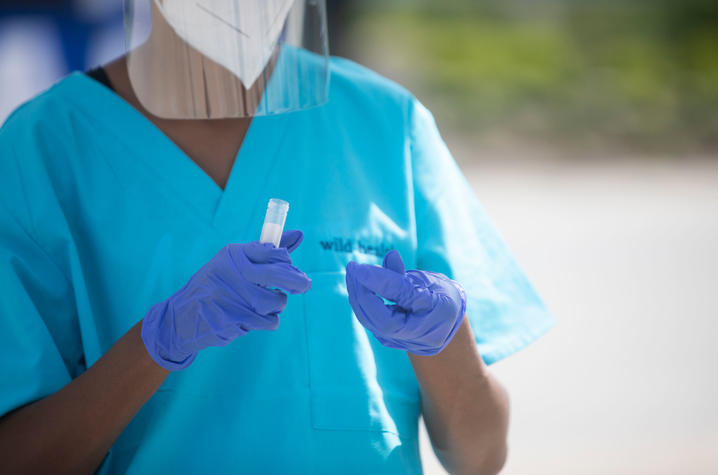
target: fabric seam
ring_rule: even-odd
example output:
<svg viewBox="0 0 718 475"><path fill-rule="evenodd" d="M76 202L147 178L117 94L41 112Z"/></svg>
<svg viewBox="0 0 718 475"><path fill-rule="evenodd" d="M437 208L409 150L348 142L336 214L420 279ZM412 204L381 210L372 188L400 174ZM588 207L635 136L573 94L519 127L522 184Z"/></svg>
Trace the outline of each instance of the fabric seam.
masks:
<svg viewBox="0 0 718 475"><path fill-rule="evenodd" d="M6 203L2 203L16 224L33 243L47 258L63 277L69 288L73 288L70 278L49 252L43 247L39 241L17 218L8 207ZM10 152L13 163L16 169L20 185L25 212L32 222L32 215L26 190L22 172L17 159L17 155L14 144L10 142Z"/></svg>

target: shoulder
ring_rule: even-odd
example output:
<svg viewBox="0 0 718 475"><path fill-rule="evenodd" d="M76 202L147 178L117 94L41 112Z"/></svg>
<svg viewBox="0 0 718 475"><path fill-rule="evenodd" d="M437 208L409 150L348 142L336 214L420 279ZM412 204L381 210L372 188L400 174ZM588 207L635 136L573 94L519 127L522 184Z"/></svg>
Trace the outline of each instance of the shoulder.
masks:
<svg viewBox="0 0 718 475"><path fill-rule="evenodd" d="M391 133L396 133L397 125L401 124L405 137L410 140L424 136L424 142L430 139L440 143L439 131L433 115L411 92L399 84L359 64L345 58L333 57L330 60L330 101L333 101L343 117L351 116L360 117L364 122L369 121L376 127L384 126L389 127Z"/></svg>
<svg viewBox="0 0 718 475"><path fill-rule="evenodd" d="M65 157L73 155L70 152L74 139L74 125L68 118L72 116L73 105L67 98L67 87L75 87L70 82L78 80L71 75L61 80L47 90L19 106L6 120L0 128L0 204L12 210L18 219L26 220L22 215L34 206L34 200L39 196L46 196L37 191L51 189L53 169L66 169Z"/></svg>
<svg viewBox="0 0 718 475"><path fill-rule="evenodd" d="M21 105L10 114L0 128L0 150L7 152L9 148L16 148L22 145L26 146L31 145L26 141L32 137L38 138L47 134L57 136L63 135L61 129L65 122L61 119L67 116L72 107L67 99L69 90L77 87L78 74L73 74L60 80L48 89Z"/></svg>
<svg viewBox="0 0 718 475"><path fill-rule="evenodd" d="M389 144L394 144L398 147L403 147L410 134L412 116L416 101L412 93L399 84L366 67L344 58L332 57L329 61L330 78L328 111L332 120L333 127L339 127L344 130L351 136L358 134L357 140L370 140L385 147Z"/></svg>
<svg viewBox="0 0 718 475"><path fill-rule="evenodd" d="M413 95L404 87L368 68L348 59L337 57L330 57L330 99L343 101L360 108L377 107L382 113L386 113L394 109L405 114L415 101Z"/></svg>
<svg viewBox="0 0 718 475"><path fill-rule="evenodd" d="M399 100L406 100L412 97L409 91L399 84L366 67L346 58L336 57L330 57L330 68L331 80L341 88L350 86Z"/></svg>

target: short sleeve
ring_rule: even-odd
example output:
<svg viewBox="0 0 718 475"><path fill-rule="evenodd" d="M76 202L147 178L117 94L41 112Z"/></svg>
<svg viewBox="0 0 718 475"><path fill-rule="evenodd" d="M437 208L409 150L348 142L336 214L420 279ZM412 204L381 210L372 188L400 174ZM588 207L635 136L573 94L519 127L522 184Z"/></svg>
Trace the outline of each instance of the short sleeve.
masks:
<svg viewBox="0 0 718 475"><path fill-rule="evenodd" d="M554 321L486 214L441 137L431 113L415 99L410 110L410 134L417 235L417 264L420 269L442 273L458 282L465 288L467 296L467 314L474 332L479 351L486 363L491 364L521 349L536 339L553 326Z"/></svg>
<svg viewBox="0 0 718 475"><path fill-rule="evenodd" d="M12 147L7 134L0 130L0 287L0 387L0 416L26 404L56 392L85 368L70 283L66 277L26 230L23 221L28 214L17 163L13 161Z"/></svg>

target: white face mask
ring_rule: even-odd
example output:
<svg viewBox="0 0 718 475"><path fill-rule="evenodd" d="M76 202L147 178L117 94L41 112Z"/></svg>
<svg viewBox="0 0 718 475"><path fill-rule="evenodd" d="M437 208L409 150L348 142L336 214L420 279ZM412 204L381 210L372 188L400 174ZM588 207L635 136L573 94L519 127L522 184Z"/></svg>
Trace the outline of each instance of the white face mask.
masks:
<svg viewBox="0 0 718 475"><path fill-rule="evenodd" d="M249 88L263 71L272 55L294 0L154 0L158 8L177 35L205 56L226 68L237 76L245 87Z"/></svg>

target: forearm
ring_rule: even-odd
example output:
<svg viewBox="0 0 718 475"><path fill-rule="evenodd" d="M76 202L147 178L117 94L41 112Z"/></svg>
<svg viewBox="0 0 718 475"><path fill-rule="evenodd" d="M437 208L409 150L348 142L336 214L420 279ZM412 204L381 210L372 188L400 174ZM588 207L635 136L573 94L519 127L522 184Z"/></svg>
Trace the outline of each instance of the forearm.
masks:
<svg viewBox="0 0 718 475"><path fill-rule="evenodd" d="M56 393L21 408L0 419L0 458L7 473L91 473L95 471L118 436L148 399L157 391L169 372L154 363L145 349L140 335L141 321L125 334L113 347L85 372Z"/></svg>
<svg viewBox="0 0 718 475"><path fill-rule="evenodd" d="M468 473L491 474L497 473L503 465L506 457L506 438L508 426L509 405L507 393L500 384L490 373L479 356L468 319L465 318L450 344L435 356L420 356L408 354L421 388L423 414L435 451L446 468L453 473Z"/></svg>

